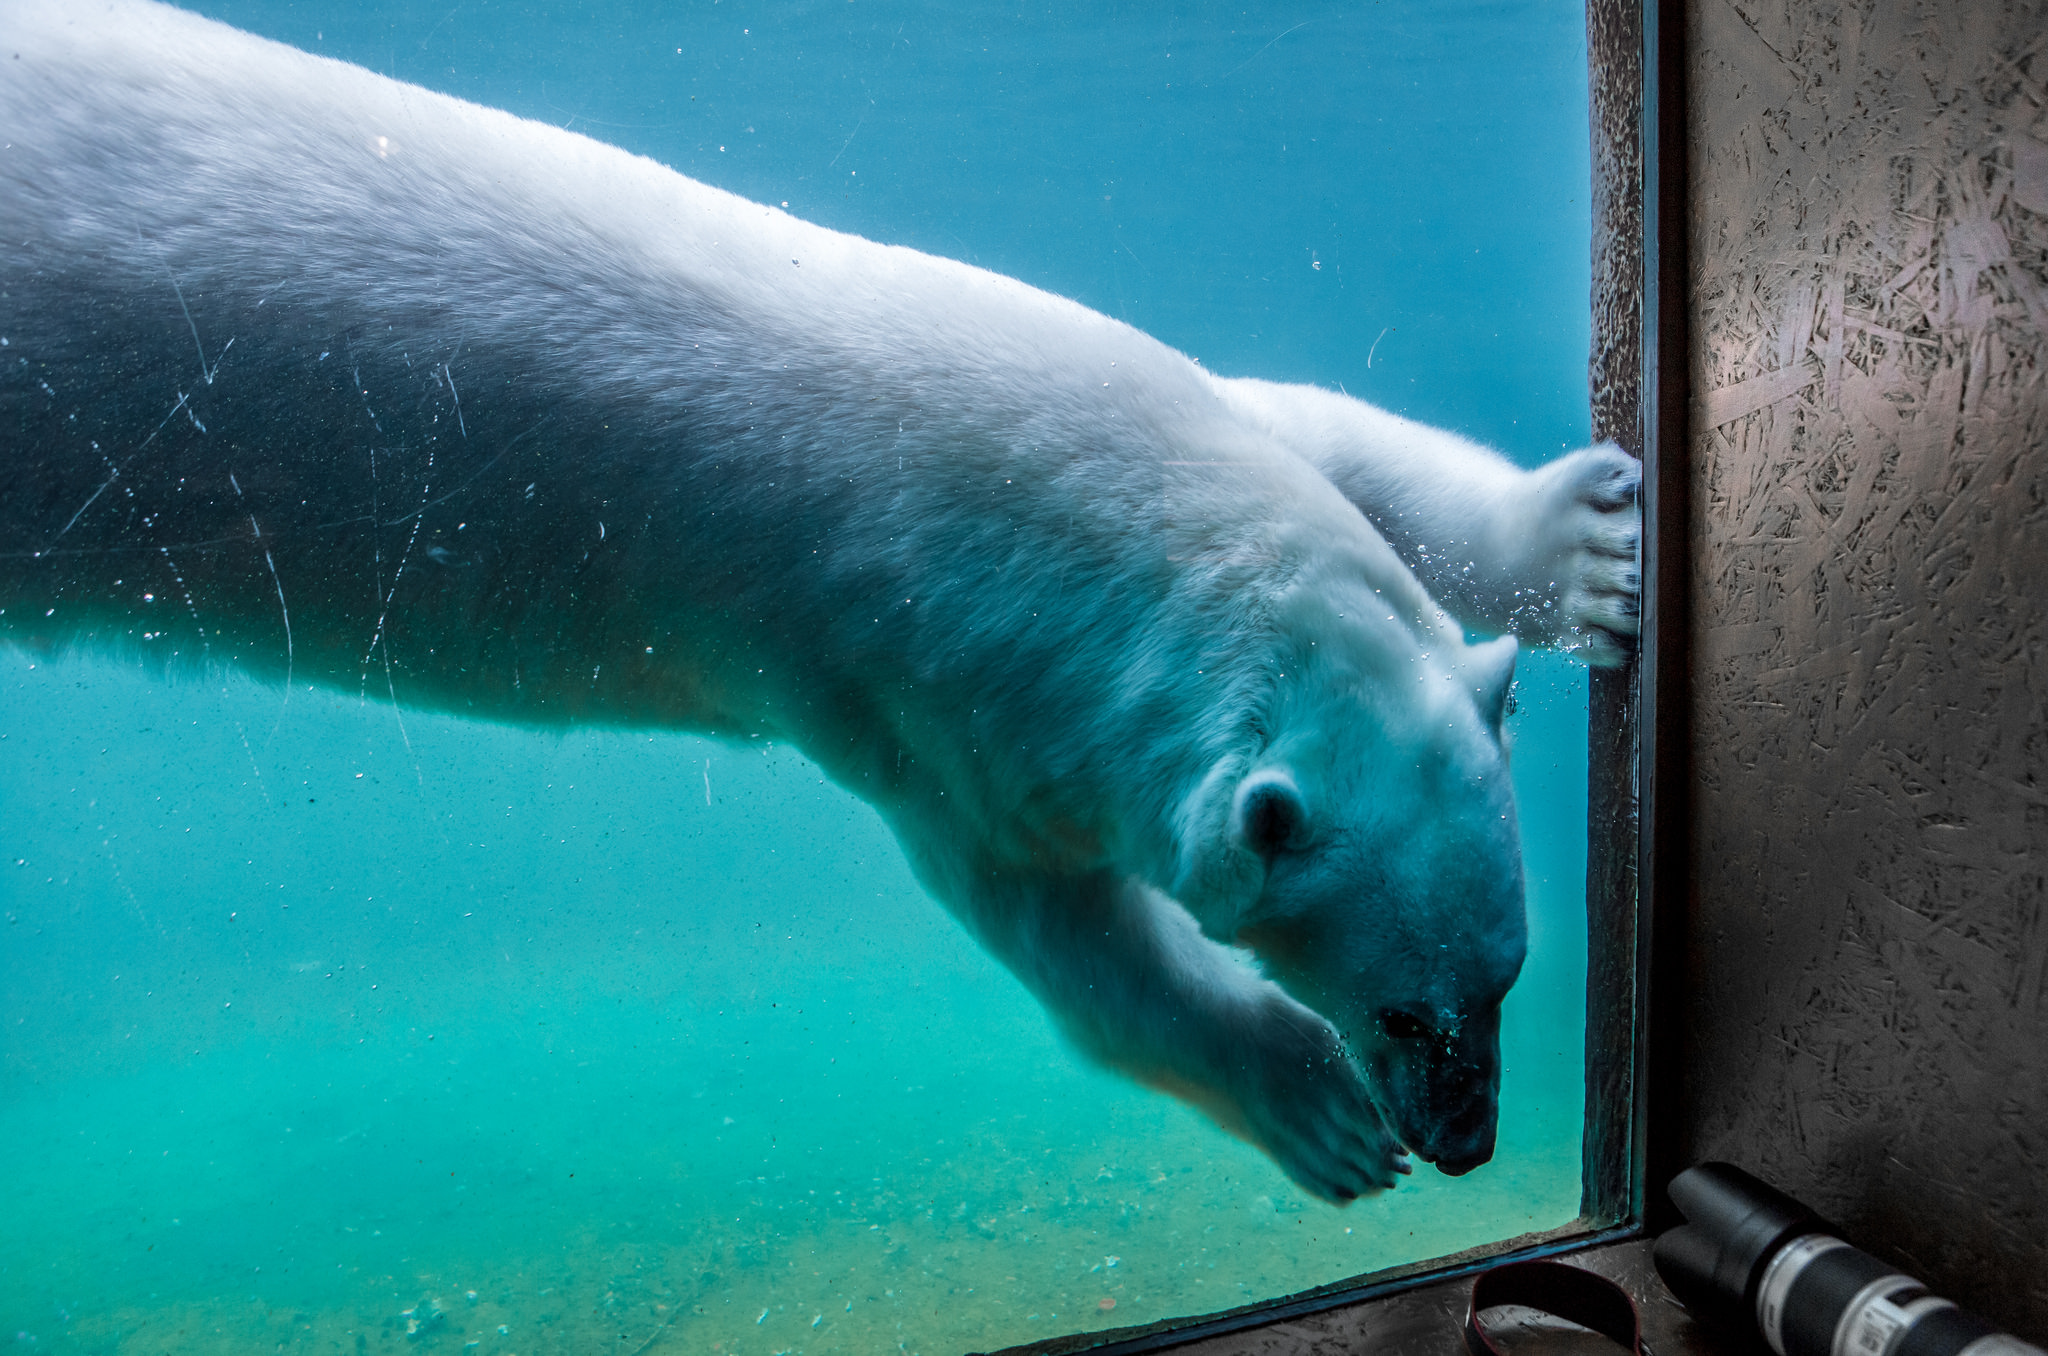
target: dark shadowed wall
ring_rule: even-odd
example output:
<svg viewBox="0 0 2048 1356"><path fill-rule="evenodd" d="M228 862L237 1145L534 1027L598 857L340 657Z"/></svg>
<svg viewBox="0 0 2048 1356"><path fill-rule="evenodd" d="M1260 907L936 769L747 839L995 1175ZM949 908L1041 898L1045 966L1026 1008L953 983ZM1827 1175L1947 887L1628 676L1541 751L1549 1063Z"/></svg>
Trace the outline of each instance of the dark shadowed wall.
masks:
<svg viewBox="0 0 2048 1356"><path fill-rule="evenodd" d="M1785 0L1695 0L1687 6L1691 247L1692 826L1684 1069L1688 1153L1746 1164L1830 1215L1861 1241L2028 1334L2048 1332L2048 662L2048 3L1883 0L1858 6Z"/></svg>

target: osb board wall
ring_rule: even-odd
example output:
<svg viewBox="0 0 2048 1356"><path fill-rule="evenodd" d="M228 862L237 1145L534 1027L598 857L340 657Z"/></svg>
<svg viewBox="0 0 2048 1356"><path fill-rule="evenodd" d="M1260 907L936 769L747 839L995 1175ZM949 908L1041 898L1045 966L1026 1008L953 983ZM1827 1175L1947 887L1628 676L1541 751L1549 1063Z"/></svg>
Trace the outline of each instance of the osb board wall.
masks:
<svg viewBox="0 0 2048 1356"><path fill-rule="evenodd" d="M2038 1337L2048 1331L2048 391L2048 2L1691 0L1687 13L1692 285L1692 838L1685 1080L1690 1153L1747 1164L1954 1295Z"/></svg>

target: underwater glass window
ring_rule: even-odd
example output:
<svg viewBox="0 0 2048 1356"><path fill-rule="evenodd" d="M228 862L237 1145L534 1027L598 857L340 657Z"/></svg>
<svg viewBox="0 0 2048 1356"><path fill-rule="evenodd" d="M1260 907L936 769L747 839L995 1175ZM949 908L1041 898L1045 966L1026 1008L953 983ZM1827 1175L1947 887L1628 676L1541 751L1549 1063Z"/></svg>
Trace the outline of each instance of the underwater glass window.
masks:
<svg viewBox="0 0 2048 1356"><path fill-rule="evenodd" d="M1241 8L709 1L688 6L217 2L180 12L125 2L98 18L29 3L0 15L23 74L1 93L0 259L0 903L1 1327L28 1351L951 1352L1189 1322L1476 1249L1565 1238L1619 1217L1585 1211L1589 667L1629 653L1636 565L1633 462L1589 445L1591 182L1584 14L1534 3Z"/></svg>

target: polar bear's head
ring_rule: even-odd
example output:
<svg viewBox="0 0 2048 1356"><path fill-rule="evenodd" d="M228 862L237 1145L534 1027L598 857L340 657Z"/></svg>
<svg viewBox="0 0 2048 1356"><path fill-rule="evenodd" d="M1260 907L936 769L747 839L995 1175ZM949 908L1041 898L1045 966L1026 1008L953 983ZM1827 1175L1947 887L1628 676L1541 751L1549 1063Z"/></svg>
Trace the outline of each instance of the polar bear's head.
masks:
<svg viewBox="0 0 2048 1356"><path fill-rule="evenodd" d="M1519 973L1526 949L1523 880L1515 811L1502 739L1502 717L1516 653L1512 638L1469 647L1452 640L1445 654L1374 655L1364 664L1326 632L1318 645L1294 647L1291 672L1276 684L1256 747L1216 768L1203 789L1205 831L1182 880L1201 899L1186 901L1209 934L1252 947L1268 975L1339 1030L1364 1073L1389 1129L1413 1154L1456 1176L1490 1159L1496 1134L1501 1002Z"/></svg>

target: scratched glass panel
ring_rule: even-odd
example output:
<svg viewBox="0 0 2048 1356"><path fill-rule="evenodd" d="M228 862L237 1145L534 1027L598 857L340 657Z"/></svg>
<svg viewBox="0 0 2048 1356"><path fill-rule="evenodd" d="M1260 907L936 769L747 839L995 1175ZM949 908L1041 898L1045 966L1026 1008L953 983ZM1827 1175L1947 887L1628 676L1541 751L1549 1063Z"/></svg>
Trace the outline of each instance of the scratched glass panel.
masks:
<svg viewBox="0 0 2048 1356"><path fill-rule="evenodd" d="M218 2L197 9L276 48L173 11L0 9L13 71L0 96L0 795L0 1337L25 1352L960 1352L1213 1313L1568 1222L1577 1214L1584 1002L1585 674L1626 628L1626 476L1596 454L1538 481L1448 441L1447 429L1533 468L1587 443L1587 132L1578 12L1541 4L1222 7L724 3L596 6ZM818 226L965 263L1090 308L820 233ZM1317 385L1325 396L1220 383L1208 374Z"/></svg>

